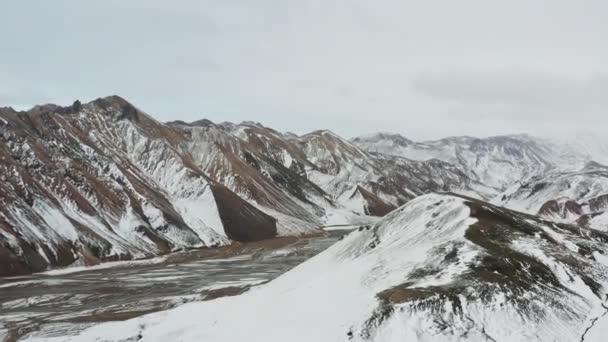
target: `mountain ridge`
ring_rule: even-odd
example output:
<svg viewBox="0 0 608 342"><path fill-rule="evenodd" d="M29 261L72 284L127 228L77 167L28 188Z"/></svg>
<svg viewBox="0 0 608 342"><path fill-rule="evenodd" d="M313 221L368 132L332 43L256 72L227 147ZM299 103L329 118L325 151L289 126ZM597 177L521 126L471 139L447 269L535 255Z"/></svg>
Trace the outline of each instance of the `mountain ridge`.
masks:
<svg viewBox="0 0 608 342"><path fill-rule="evenodd" d="M287 136L258 124L215 124L201 119L192 124L159 122L119 96L110 96L83 103L77 101L71 106L42 105L22 112L6 109L0 111L0 166L3 182L0 186L0 257L4 261L0 273L6 275L44 271L48 268L147 257L189 248L209 247L228 244L235 240L253 240L281 235L317 234L324 224L368 222L370 213L385 214L388 210L375 211L368 208L392 208L413 197L392 193L398 190L382 185L389 181L384 175L387 162L370 155L336 135L325 132L301 137ZM361 185L374 194L361 198L354 204L339 196ZM427 181L425 188L411 184L416 194L442 188L444 184ZM393 172L408 171L423 177L411 164L394 165ZM340 171L344 178L329 185L317 180L333 178ZM248 215L251 225L244 231L243 213ZM467 179L455 183L464 186Z"/></svg>
<svg viewBox="0 0 608 342"><path fill-rule="evenodd" d="M0 258L7 261L0 274L36 272L53 267L146 257L183 249L224 245L236 240L252 240L284 235L316 234L323 225L369 222L423 194L450 191L486 200L537 215L540 207L549 202L540 214L560 221L608 230L608 220L597 204L608 191L603 185L603 165L569 149L528 135L513 135L484 138L456 137L419 143L397 134L383 133L347 140L328 130L318 130L302 135L280 132L255 122L215 123L208 120L160 122L119 96L114 95L84 103L76 100L71 106L41 105L26 111L0 108L0 205ZM595 206L596 211L574 209L576 215L564 214L563 188L574 183L568 177L584 177L584 184L597 187L594 198L572 195L566 209ZM252 223L249 231L242 228L245 211ZM566 161L585 162L579 171ZM535 196L525 196L527 189L537 190Z"/></svg>

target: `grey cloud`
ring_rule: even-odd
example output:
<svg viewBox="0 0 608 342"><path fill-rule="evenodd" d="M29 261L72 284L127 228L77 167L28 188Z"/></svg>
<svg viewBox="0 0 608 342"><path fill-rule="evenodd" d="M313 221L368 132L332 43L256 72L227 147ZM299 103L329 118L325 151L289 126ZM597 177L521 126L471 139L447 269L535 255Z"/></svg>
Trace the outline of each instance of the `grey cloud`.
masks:
<svg viewBox="0 0 608 342"><path fill-rule="evenodd" d="M178 0L170 2L158 0L115 0L95 1L59 0L51 1L6 1L0 4L0 76L2 80L0 105L46 102L70 103L75 99L87 100L110 94L120 94L161 120L196 120L205 117L215 121L254 120L279 129L301 133L325 127L347 136L382 130L400 131L416 139L462 134L481 135L520 132L564 131L575 126L607 127L608 47L604 42L608 26L605 16L608 6L605 2L537 1L481 2L476 0L425 2L346 0Z"/></svg>
<svg viewBox="0 0 608 342"><path fill-rule="evenodd" d="M493 113L506 119L515 118L531 120L537 119L542 120L549 119L570 120L574 115L578 118L601 118L608 107L608 76L604 74L582 77L575 77L544 72L517 70L494 70L485 72L476 70L469 71L448 71L441 73L421 73L412 78L412 87L418 93L452 106L470 108L469 116L479 116Z"/></svg>
<svg viewBox="0 0 608 342"><path fill-rule="evenodd" d="M6 89L2 86L0 86L0 107L6 106L10 106L18 110L22 110L29 109L34 103L39 104L48 103L52 101L48 96L43 93L37 92L39 91L35 89L21 88L14 88Z"/></svg>
<svg viewBox="0 0 608 342"><path fill-rule="evenodd" d="M576 79L571 77L533 71L511 70L495 70L487 72L473 70L468 72L460 71L449 71L442 73L432 73L420 74L413 78L413 87L418 92L435 97L466 102L489 103L506 103L538 106L580 102L588 100L601 100L598 95L608 90L608 78L604 75L597 75L592 78Z"/></svg>

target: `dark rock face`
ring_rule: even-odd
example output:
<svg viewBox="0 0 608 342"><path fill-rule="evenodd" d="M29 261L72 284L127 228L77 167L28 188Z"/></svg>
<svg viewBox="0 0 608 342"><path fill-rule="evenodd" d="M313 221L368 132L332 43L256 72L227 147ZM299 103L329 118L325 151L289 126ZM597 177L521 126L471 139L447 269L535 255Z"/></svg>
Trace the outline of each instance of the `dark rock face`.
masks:
<svg viewBox="0 0 608 342"><path fill-rule="evenodd" d="M216 125L213 122L207 119L203 119L201 120L195 121L189 124L192 126L208 127Z"/></svg>
<svg viewBox="0 0 608 342"><path fill-rule="evenodd" d="M0 246L0 277L7 276L23 275L31 273L31 267L23 259L23 257L18 256L9 248L4 246Z"/></svg>
<svg viewBox="0 0 608 342"><path fill-rule="evenodd" d="M82 106L82 103L78 100L77 100L72 104L72 108L71 108L73 112L77 112L81 110Z"/></svg>
<svg viewBox="0 0 608 342"><path fill-rule="evenodd" d="M590 221L595 217L599 215L603 214L603 212L597 212L599 213L585 214L580 216L575 222L576 225L583 227L595 228L597 227L589 227Z"/></svg>
<svg viewBox="0 0 608 342"><path fill-rule="evenodd" d="M368 215L380 217L384 216L394 210L397 207L383 201L372 193L359 186L358 185L356 192L353 196L357 194L357 191L361 195L366 202L366 210Z"/></svg>
<svg viewBox="0 0 608 342"><path fill-rule="evenodd" d="M108 97L96 99L93 103L105 111L110 112L114 111L118 114L117 119L120 120L124 119L137 121L139 117L138 114L139 111L130 103L124 99L118 96L114 95Z"/></svg>
<svg viewBox="0 0 608 342"><path fill-rule="evenodd" d="M364 137L356 137L351 140L356 144L359 143L363 143L369 140L387 140L392 142L394 146L407 146L415 143L399 134L389 133L377 133L372 136L363 138Z"/></svg>
<svg viewBox="0 0 608 342"><path fill-rule="evenodd" d="M545 203L539 210L538 215L543 216L558 215L559 217L566 218L570 214L579 216L583 214L583 210L581 205L576 202L572 200L568 200L562 203L561 203L556 200L550 200Z"/></svg>
<svg viewBox="0 0 608 342"><path fill-rule="evenodd" d="M528 197L532 197L533 196L544 189L549 185L545 182L535 183Z"/></svg>
<svg viewBox="0 0 608 342"><path fill-rule="evenodd" d="M576 215L581 215L583 214L583 210L581 206L577 202L570 200L569 200L564 203L563 212L564 217L567 213L572 213Z"/></svg>
<svg viewBox="0 0 608 342"><path fill-rule="evenodd" d="M599 196L588 201L589 205L589 208L591 212L596 212L603 211L608 209L608 194L606 195Z"/></svg>
<svg viewBox="0 0 608 342"><path fill-rule="evenodd" d="M276 219L262 212L250 204L243 200L224 186L219 184L213 184L212 190L226 234L232 240L244 242L255 241L273 238L277 235Z"/></svg>

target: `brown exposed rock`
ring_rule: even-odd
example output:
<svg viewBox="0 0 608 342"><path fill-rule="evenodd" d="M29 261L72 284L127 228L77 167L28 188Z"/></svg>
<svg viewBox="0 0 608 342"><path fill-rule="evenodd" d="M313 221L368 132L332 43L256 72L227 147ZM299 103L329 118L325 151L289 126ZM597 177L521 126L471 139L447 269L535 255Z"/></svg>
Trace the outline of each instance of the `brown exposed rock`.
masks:
<svg viewBox="0 0 608 342"><path fill-rule="evenodd" d="M596 212L588 214L581 215L576 221L576 224L582 227L589 227L589 222L595 217L604 214L605 212L601 211L603 212ZM595 227L596 229L598 228L596 227Z"/></svg>
<svg viewBox="0 0 608 342"><path fill-rule="evenodd" d="M606 195L602 195L594 198L588 201L590 211L595 212L602 211L608 209L608 194Z"/></svg>
<svg viewBox="0 0 608 342"><path fill-rule="evenodd" d="M549 215L557 213L559 213L559 205L557 201L555 200L550 200L543 204L539 210L538 214L542 216Z"/></svg>
<svg viewBox="0 0 608 342"><path fill-rule="evenodd" d="M573 214L579 216L583 214L583 210L580 204L572 200L568 200L563 202L560 202L556 200L550 200L543 204L539 210L538 215L545 216L558 215L559 217L566 218L569 214Z"/></svg>
<svg viewBox="0 0 608 342"><path fill-rule="evenodd" d="M577 202L570 200L569 200L564 203L563 207L563 214L565 217L567 213L572 213L577 215L581 215L583 212L582 208Z"/></svg>
<svg viewBox="0 0 608 342"><path fill-rule="evenodd" d="M276 219L262 212L236 195L224 186L216 183L211 187L226 234L231 239L237 241L254 241L272 238L277 236Z"/></svg>
<svg viewBox="0 0 608 342"><path fill-rule="evenodd" d="M5 246L0 245L0 277L7 276L23 275L31 273L30 267L25 263L23 259L15 254L12 250Z"/></svg>
<svg viewBox="0 0 608 342"><path fill-rule="evenodd" d="M358 185L355 192L352 196L360 194L366 202L366 214L380 217L384 216L394 210L396 206L387 203L383 201L378 197L369 191Z"/></svg>

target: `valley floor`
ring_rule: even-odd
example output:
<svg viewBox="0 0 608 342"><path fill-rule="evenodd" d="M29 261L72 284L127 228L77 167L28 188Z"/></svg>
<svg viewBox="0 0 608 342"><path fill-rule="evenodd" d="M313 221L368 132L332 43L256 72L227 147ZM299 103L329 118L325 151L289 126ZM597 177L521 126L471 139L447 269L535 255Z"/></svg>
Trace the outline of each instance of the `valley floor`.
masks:
<svg viewBox="0 0 608 342"><path fill-rule="evenodd" d="M0 278L0 341L14 341L27 336L60 336L79 331L100 322L124 320L148 313L167 309L189 302L239 294L254 286L267 282L329 247L344 235L344 231L334 230L321 236L302 238L281 238L214 249L205 249L169 255L161 258L81 269L77 268L57 270L25 277Z"/></svg>

